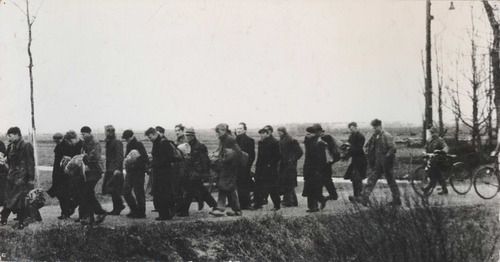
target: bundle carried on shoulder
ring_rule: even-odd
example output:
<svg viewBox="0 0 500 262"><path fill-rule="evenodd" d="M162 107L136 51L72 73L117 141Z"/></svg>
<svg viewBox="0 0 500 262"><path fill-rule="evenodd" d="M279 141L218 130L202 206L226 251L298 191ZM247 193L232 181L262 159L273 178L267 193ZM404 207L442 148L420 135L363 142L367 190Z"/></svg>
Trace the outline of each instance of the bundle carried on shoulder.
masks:
<svg viewBox="0 0 500 262"><path fill-rule="evenodd" d="M133 167L137 163L140 156L140 155L139 151L134 149L135 150L131 150L124 160L124 162L125 168L129 168Z"/></svg>
<svg viewBox="0 0 500 262"><path fill-rule="evenodd" d="M177 149L181 152L183 157L185 158L189 156L191 152L191 146L187 143L182 143L177 146Z"/></svg>
<svg viewBox="0 0 500 262"><path fill-rule="evenodd" d="M65 173L72 175L78 175L76 174L82 175L84 174L84 170L85 166L83 162L83 158L84 156L85 155L81 154L73 157L64 167Z"/></svg>
<svg viewBox="0 0 500 262"><path fill-rule="evenodd" d="M46 199L45 200L44 190L40 188L36 188L29 191L29 192L26 196L26 204L27 204L31 207L36 207L34 208L38 209L44 206Z"/></svg>

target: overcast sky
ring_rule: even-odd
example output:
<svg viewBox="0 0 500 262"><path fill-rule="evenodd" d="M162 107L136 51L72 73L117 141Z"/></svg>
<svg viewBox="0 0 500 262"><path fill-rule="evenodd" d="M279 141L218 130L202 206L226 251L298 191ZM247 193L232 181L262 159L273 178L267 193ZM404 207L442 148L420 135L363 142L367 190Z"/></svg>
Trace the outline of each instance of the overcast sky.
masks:
<svg viewBox="0 0 500 262"><path fill-rule="evenodd" d="M423 72L421 56L425 46L425 1L334 1L295 0L291 1L249 1L243 0L207 1L55 0L30 0L32 14L38 12L33 28L32 48L34 63L35 108L38 133L61 132L87 125L97 130L109 123L120 129L131 128L142 131L151 126L161 125L170 128L179 123L198 128L214 127L218 122L225 122L232 126L241 121L247 122L251 128L272 124L299 122L368 122L374 118L420 125L423 112ZM0 107L3 116L0 122L0 132L5 132L9 126L18 126L25 130L30 127L29 84L27 46L27 27L25 17L12 1L3 0L0 4ZM433 1L433 35L437 35L442 46L446 70L456 75L455 62L468 42L472 1L455 1L456 10L448 11L450 1ZM484 16L477 26L483 39L488 37L489 30ZM477 0L475 11L481 17L482 6ZM16 0L21 7L25 7L22 1Z"/></svg>

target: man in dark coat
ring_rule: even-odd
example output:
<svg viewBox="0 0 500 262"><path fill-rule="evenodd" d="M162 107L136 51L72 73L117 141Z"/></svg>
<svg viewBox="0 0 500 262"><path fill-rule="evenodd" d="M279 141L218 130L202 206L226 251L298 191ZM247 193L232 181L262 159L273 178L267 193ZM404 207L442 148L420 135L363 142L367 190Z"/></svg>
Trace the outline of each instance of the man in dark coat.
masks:
<svg viewBox="0 0 500 262"><path fill-rule="evenodd" d="M280 185L282 189L283 195L283 206L287 207L294 206L298 206L298 202L295 190L297 186L297 161L303 156L303 151L300 146L297 140L292 138L287 132L286 127L278 127L278 134L280 138L279 145L281 157L279 168Z"/></svg>
<svg viewBox="0 0 500 262"><path fill-rule="evenodd" d="M351 162L344 176L344 179L349 179L352 181L353 189L353 196L349 196L348 199L353 202L355 198L360 196L363 189L363 185L362 180L366 178L367 168L367 161L366 156L363 149L365 142L365 137L359 132L357 127L357 123L352 122L347 125L351 133L348 139L349 146L347 154L343 158L346 160L351 157Z"/></svg>
<svg viewBox="0 0 500 262"><path fill-rule="evenodd" d="M335 186L332 180L333 171L332 170L332 165L340 159L340 152L337 144L337 140L330 135L325 133L320 124L314 124L313 127L318 136L318 142L319 156L321 159L321 165L319 170L321 174L323 186L326 188L329 195L326 199L329 200L338 200L338 195Z"/></svg>
<svg viewBox="0 0 500 262"><path fill-rule="evenodd" d="M144 134L153 142L152 153L153 158L151 165L153 176L153 200L155 207L159 214L159 215L155 220L159 221L172 219L175 215L175 203L173 191L174 179L172 164L177 161L175 158L173 145L166 139L162 139L161 135L153 128L151 126Z"/></svg>
<svg viewBox="0 0 500 262"><path fill-rule="evenodd" d="M7 161L9 168L5 190L5 203L4 208L1 213L1 217L0 224L5 225L11 212L17 213L18 223L18 228L21 229L25 227L25 221L29 215L28 208L26 204L25 198L29 191L34 188L35 170L35 166L33 146L29 142L25 142L18 127L11 127L7 132L8 139L10 143L7 150Z"/></svg>
<svg viewBox="0 0 500 262"><path fill-rule="evenodd" d="M446 170L448 162L446 154L449 150L448 146L444 140L439 135L438 129L435 127L431 127L429 131L431 135L425 147L426 153L436 153L431 157L430 162L429 175L430 181L429 185L425 188L423 188L424 193L426 193L433 188L434 188L438 181L442 187L442 191L437 194L444 195L448 194L445 176L444 178L443 174L443 170Z"/></svg>
<svg viewBox="0 0 500 262"><path fill-rule="evenodd" d="M400 192L396 182L393 167L395 158L396 148L392 137L389 133L382 129L382 121L375 119L371 123L374 130L374 133L365 146L367 148L369 165L372 170L371 174L368 176L368 180L361 194L361 198L355 198L356 201L361 203L366 206L369 202L369 198L377 182L382 176L384 174L393 196L393 201L389 204L396 205L401 205Z"/></svg>
<svg viewBox="0 0 500 262"><path fill-rule="evenodd" d="M322 185L323 187L321 169L325 165L320 151L325 151L317 147L318 143L319 135L314 127L308 127L306 130L306 137L304 141L305 149L305 158L303 170L304 182L304 186L302 196L307 197L308 212L319 212L318 203L320 203L322 208L324 208L326 201L322 194Z"/></svg>
<svg viewBox="0 0 500 262"><path fill-rule="evenodd" d="M210 169L210 160L208 156L208 150L206 146L197 140L194 129L192 128L185 128L185 136L190 147L190 152L185 157L185 166L184 170L185 174L183 175L188 182L184 185L186 192L185 196L179 208L179 216L189 216L189 207L194 199L206 202L210 207L215 208L217 207L217 203L208 191L203 184L202 178L209 175Z"/></svg>
<svg viewBox="0 0 500 262"><path fill-rule="evenodd" d="M279 193L279 188L278 181L279 183L278 170L278 163L281 157L279 149L279 142L271 135L269 130L265 128L258 131L262 139L258 143L258 153L256 165L256 187L255 191L256 197L256 201L254 205L254 209L262 208L264 196L270 194L271 198L273 202L275 211L279 210L281 206L281 201Z"/></svg>
<svg viewBox="0 0 500 262"><path fill-rule="evenodd" d="M5 145L1 140L0 143L0 206L4 206L5 190L5 185L6 185L8 169L6 165L7 151Z"/></svg>
<svg viewBox="0 0 500 262"><path fill-rule="evenodd" d="M255 159L255 141L246 134L247 128L246 123L239 123L236 129L236 141L238 145L242 151L248 154L248 158L247 165L239 169L237 178L238 198L239 196L240 205L242 209L251 209L251 202L250 193L253 189L254 185L251 175L251 168Z"/></svg>
<svg viewBox="0 0 500 262"><path fill-rule="evenodd" d="M237 193L236 182L238 170L241 166L238 163L241 152L240 148L237 144L235 138L230 133L228 125L224 123L221 123L216 126L215 130L219 139L219 146L216 152L219 158L218 162L219 176L218 189L219 191L218 195L217 208L213 210L209 213L215 216L222 216L226 214L230 216L241 216L242 214ZM224 212L226 205L226 199L227 199L232 210L225 213Z"/></svg>
<svg viewBox="0 0 500 262"><path fill-rule="evenodd" d="M63 139L62 134L58 133L53 136L54 142L56 142L56 146L54 150L55 155L54 159L52 177L52 187L47 192L49 196L58 198L61 210L61 215L57 219L67 219L73 214L76 207L77 207L76 196L74 195L70 176L64 172L64 167L60 165L64 157L69 158L69 159L81 152L81 148L75 150L75 146L72 141L76 144L78 140L75 131L69 131ZM62 141L58 140L62 138Z"/></svg>
<svg viewBox="0 0 500 262"><path fill-rule="evenodd" d="M123 153L123 143L119 140L116 139L115 129L112 125L108 125L103 129L105 129L106 139L106 170L104 178L103 183L102 191L103 195L110 194L112 198L113 206L113 210L107 213L110 215L119 215L121 211L125 208L121 196L123 189L124 180L122 170L123 172L123 162L124 158Z"/></svg>
<svg viewBox="0 0 500 262"><path fill-rule="evenodd" d="M130 209L130 213L126 217L137 218L146 218L145 209L146 211L145 202L146 204L145 196L144 185L148 162L148 156L144 145L136 139L132 130L125 130L121 138L127 141L126 152L126 156L129 156L132 150L136 150L139 154L139 157L129 163L125 162L126 175L123 193L126 202ZM132 193L134 190L135 198Z"/></svg>
<svg viewBox="0 0 500 262"><path fill-rule="evenodd" d="M83 138L82 150L83 156L83 162L85 165L85 174L79 177L77 188L79 189L79 198L78 202L79 204L80 220L82 224L94 224L94 214L97 215L95 219L95 223L98 224L103 222L106 216L106 211L102 209L102 207L96 197L95 192L95 187L97 183L102 177L103 169L102 164L101 148L98 140L94 138L92 134L86 132L91 130L83 130L83 127L81 131Z"/></svg>

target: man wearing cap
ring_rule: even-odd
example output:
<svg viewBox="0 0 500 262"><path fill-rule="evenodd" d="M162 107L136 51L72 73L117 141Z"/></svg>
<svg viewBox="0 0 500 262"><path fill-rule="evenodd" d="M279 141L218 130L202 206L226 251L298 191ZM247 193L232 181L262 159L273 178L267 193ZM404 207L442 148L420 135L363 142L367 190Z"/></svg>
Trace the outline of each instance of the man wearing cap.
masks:
<svg viewBox="0 0 500 262"><path fill-rule="evenodd" d="M33 146L28 142L23 139L20 129L17 127L12 127L7 130L7 135L9 143L7 151L7 161L9 168L7 176L7 182L5 188L5 204L1 214L0 224L5 225L11 212L17 213L18 223L17 229L22 229L26 226L25 221L29 216L28 207L26 204L25 198L30 190L34 189L35 177L35 166Z"/></svg>
<svg viewBox="0 0 500 262"><path fill-rule="evenodd" d="M126 170L126 177L123 192L125 200L130 209L130 213L126 217L135 218L146 218L145 209L145 194L144 187L145 175L148 163L149 162L147 153L143 143L137 140L132 130L125 130L121 138L127 141L126 150L126 155L128 156L132 150L137 150L140 155L132 164L125 166ZM135 196L131 193L133 189Z"/></svg>
<svg viewBox="0 0 500 262"><path fill-rule="evenodd" d="M236 188L236 181L238 169L240 167L238 164L238 155L241 154L241 150L233 136L231 135L227 124L221 123L216 126L215 130L219 139L219 146L216 152L217 152L219 159L218 163L220 171L218 187L219 191L218 196L218 207L209 213L215 216L223 216L226 205L226 198L228 200L233 212L229 211L226 214L230 216L241 216L242 214Z"/></svg>
<svg viewBox="0 0 500 262"><path fill-rule="evenodd" d="M333 171L332 170L332 165L340 159L340 154L337 140L330 135L325 133L320 124L315 124L311 127L313 127L318 137L317 144L321 161L321 165L319 169L321 175L323 186L326 188L329 195L325 200L338 200L338 195L335 186L332 180Z"/></svg>
<svg viewBox="0 0 500 262"><path fill-rule="evenodd" d="M275 212L281 208L281 201L279 193L278 176L278 163L281 157L279 149L279 143L270 133L269 129L263 128L258 131L261 139L258 143L258 153L256 165L255 179L256 179L255 197L254 209L262 209L263 201L269 194L273 202Z"/></svg>
<svg viewBox="0 0 500 262"><path fill-rule="evenodd" d="M382 129L382 121L375 119L371 121L374 133L365 146L367 148L368 160L369 165L372 170L371 174L368 177L367 183L361 194L361 197L355 198L356 201L361 203L366 206L369 202L369 198L377 181L381 178L382 174L384 174L388 184L392 193L393 201L389 204L396 205L401 205L400 192L395 180L395 174L394 176L393 166L395 158L396 148L392 137L389 133Z"/></svg>
<svg viewBox="0 0 500 262"><path fill-rule="evenodd" d="M438 181L442 188L442 191L437 194L444 195L448 194L447 186L446 181L442 174L442 171L445 167L447 160L446 154L449 150L448 146L444 140L444 139L440 137L437 128L433 126L430 128L430 132L431 136L425 147L426 153L435 153L435 155L431 157L430 161L431 161L429 172L430 184L422 191L427 192L435 186Z"/></svg>
<svg viewBox="0 0 500 262"><path fill-rule="evenodd" d="M366 178L367 168L368 163L363 149L365 142L365 137L358 130L356 122L352 122L348 124L348 128L351 134L348 139L349 147L347 153L344 157L344 161L351 157L351 162L344 176L344 179L349 179L352 181L353 189L353 196L349 196L348 199L353 202L355 198L360 196L363 188L362 180Z"/></svg>
<svg viewBox="0 0 500 262"><path fill-rule="evenodd" d="M305 150L305 159L303 168L304 186L302 196L307 197L308 212L319 212L318 203L320 203L322 210L325 206L326 200L322 194L322 182L321 167L324 166L324 158L322 159L322 155L318 146L319 135L315 127L309 126L306 130L306 136L304 140Z"/></svg>
<svg viewBox="0 0 500 262"><path fill-rule="evenodd" d="M297 186L297 161L303 156L303 151L300 146L297 140L292 138L288 133L285 127L278 127L278 134L280 138L279 142L279 146L281 157L279 168L279 175L281 182L279 183L282 188L283 196L283 206L288 207L294 206L298 206L298 202L295 190Z"/></svg>
<svg viewBox="0 0 500 262"><path fill-rule="evenodd" d="M153 200L155 207L159 214L159 216L154 219L158 221L169 220L175 216L175 205L173 191L173 180L174 176L172 166L172 164L176 161L173 150L175 150L167 139L162 139L161 135L152 127L145 131L145 135L153 142L152 153L152 161L151 166L153 174Z"/></svg>
<svg viewBox="0 0 500 262"><path fill-rule="evenodd" d="M251 175L251 168L255 159L255 141L246 134L247 128L246 123L240 122L236 129L236 141L238 145L242 151L248 154L248 158L247 165L239 169L237 179L237 188L239 201L241 209L251 209L251 202L250 193L254 187L254 182Z"/></svg>
<svg viewBox="0 0 500 262"><path fill-rule="evenodd" d="M188 216L191 203L194 199L206 202L210 207L215 208L217 207L217 203L215 200L203 185L202 178L209 175L210 169L210 160L208 156L208 150L206 146L197 140L194 129L191 127L184 130L186 138L190 147L190 152L185 155L185 161L184 176L187 180L184 186L186 194L179 208L179 216Z"/></svg>
<svg viewBox="0 0 500 262"><path fill-rule="evenodd" d="M106 170L104 178L103 183L102 191L103 195L110 194L112 198L113 207L112 211L108 212L108 215L119 215L121 211L125 208L121 195L123 192L123 186L124 180L122 171L123 167L123 162L124 158L123 151L123 143L119 140L116 139L115 129L112 125L108 125L104 127L106 136Z"/></svg>

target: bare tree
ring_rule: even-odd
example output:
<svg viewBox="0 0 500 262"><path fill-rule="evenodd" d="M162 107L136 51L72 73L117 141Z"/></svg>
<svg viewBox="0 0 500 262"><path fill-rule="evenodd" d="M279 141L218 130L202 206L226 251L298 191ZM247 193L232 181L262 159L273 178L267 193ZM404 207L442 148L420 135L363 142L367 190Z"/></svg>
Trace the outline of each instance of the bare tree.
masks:
<svg viewBox="0 0 500 262"><path fill-rule="evenodd" d="M500 54L499 50L500 46L500 25L496 18L492 7L487 0L483 0L482 2L488 18L491 27L493 32L493 38L492 45L490 49L490 60L492 69L493 77L494 102L496 108L497 130L499 130L500 126L499 120L500 118L500 58Z"/></svg>
<svg viewBox="0 0 500 262"><path fill-rule="evenodd" d="M39 7L35 15L30 15L30 11L29 0L25 0L26 6L26 10L23 10L17 3L13 2L12 3L26 16L26 20L28 29L28 38L27 51L29 59L29 66L28 64L30 83L30 93L31 113L32 135L32 140L34 149L35 165L37 167L38 165L38 161L36 139L36 131L35 118L34 95L33 72L33 56L31 51L32 39L32 28L34 23L36 19L36 15L41 5ZM38 169L35 168L36 175L35 179L38 187L40 186Z"/></svg>

